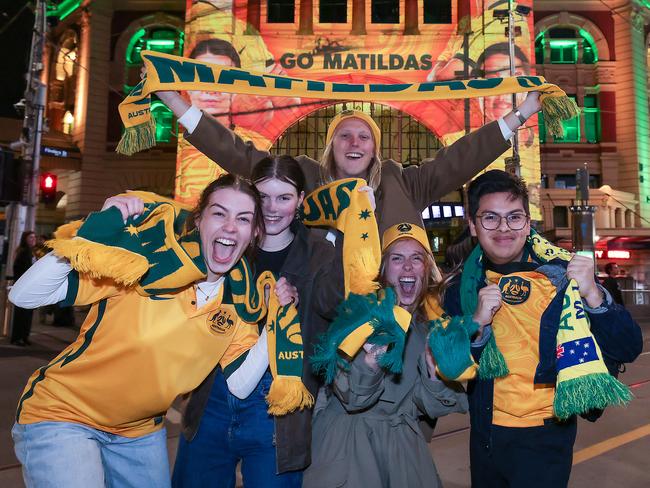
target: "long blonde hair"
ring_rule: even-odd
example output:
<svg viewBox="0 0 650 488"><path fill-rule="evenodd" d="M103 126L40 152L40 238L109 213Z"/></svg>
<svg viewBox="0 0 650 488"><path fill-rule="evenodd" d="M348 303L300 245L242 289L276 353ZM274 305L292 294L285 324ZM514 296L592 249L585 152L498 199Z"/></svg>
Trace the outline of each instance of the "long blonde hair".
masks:
<svg viewBox="0 0 650 488"><path fill-rule="evenodd" d="M321 182L324 184L329 183L338 179L336 176L336 162L334 158L333 144L334 136L325 147L320 162L320 172ZM375 147L374 154L369 166L366 180L368 184L376 192L379 187L381 180L381 166L382 164L379 149L375 140Z"/></svg>

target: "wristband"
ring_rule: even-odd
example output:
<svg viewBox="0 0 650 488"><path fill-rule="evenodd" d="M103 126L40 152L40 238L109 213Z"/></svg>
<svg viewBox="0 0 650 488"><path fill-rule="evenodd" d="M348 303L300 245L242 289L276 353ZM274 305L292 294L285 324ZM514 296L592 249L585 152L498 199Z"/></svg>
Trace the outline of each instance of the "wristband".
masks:
<svg viewBox="0 0 650 488"><path fill-rule="evenodd" d="M520 109L515 109L513 113L518 119L522 125L526 123L527 119L527 118L523 116L519 110Z"/></svg>

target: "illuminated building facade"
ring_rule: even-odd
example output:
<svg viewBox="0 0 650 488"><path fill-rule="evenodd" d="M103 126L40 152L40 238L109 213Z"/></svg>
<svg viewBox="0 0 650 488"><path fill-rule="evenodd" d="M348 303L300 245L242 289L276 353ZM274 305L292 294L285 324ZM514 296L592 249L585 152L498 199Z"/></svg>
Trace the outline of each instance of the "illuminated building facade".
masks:
<svg viewBox="0 0 650 488"><path fill-rule="evenodd" d="M149 49L188 56L201 41L215 37L234 45L243 68L282 71L294 76L367 82L444 80L508 75L506 1L499 0L209 0L194 2L190 0L61 0L53 11L47 62L49 128L66 136L82 156L74 161L47 167L59 175L59 187L65 194L65 206L60 211L62 221L80 217L99 207L106 196L128 189L145 189L179 197L188 173L182 169L182 156L177 157L177 122L161 103L152 103L158 130L156 148L126 158L113 153L122 131L116 106L140 77L140 50ZM537 72L565 89L584 110L580 117L566 124L564 140L554 140L546 134L542 118L533 117L519 134L523 167L541 227L555 241L569 239L576 167L586 162L592 176L592 203L598 207L596 217L601 249L630 246L644 247L650 223L650 128L648 124L648 5L646 0L588 0L582 1L520 0L515 18L515 66L518 74ZM414 165L462 135L510 110L508 99L492 99L430 104L342 104L369 111L382 128L382 155ZM288 108L267 103L266 109L239 96L225 115L226 122L263 147L272 147L274 151L319 156L329 119L338 107L300 102ZM438 257L462 227L463 204L460 190L423 210ZM631 249L631 259L624 265L640 281L646 281L646 251ZM632 236L632 242L614 238Z"/></svg>
<svg viewBox="0 0 650 488"><path fill-rule="evenodd" d="M586 163L591 177L590 204L596 206L597 253L601 270L606 262L616 262L640 285L650 282L650 124L649 119L650 3L643 1L609 0L599 1L563 2L552 0L537 0L534 5L536 71L552 83L556 83L575 99L582 110L581 116L565 124L565 136L561 141L547 136L541 116L539 130L541 142L543 229L550 238L570 246L571 232L571 213L568 209L575 201L575 169ZM633 283L631 278L625 285L630 288Z"/></svg>

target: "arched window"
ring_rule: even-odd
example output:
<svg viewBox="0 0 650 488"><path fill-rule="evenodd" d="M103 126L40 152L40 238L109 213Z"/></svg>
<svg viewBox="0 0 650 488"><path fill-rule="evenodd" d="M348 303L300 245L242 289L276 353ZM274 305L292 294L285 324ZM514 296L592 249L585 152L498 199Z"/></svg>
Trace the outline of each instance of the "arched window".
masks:
<svg viewBox="0 0 650 488"><path fill-rule="evenodd" d="M150 26L152 27L141 28L131 37L125 53L126 75L125 84L123 88L125 93L129 93L140 80L140 71L143 65L141 56L141 52L145 50L150 50L175 55L181 56L183 51L184 33L171 26Z"/></svg>
<svg viewBox="0 0 650 488"><path fill-rule="evenodd" d="M170 26L152 25L138 30L130 39L125 54L125 80L123 88L124 93L128 94L140 80L140 74L143 63L141 56L141 51L148 50L180 56L183 52L184 35L182 31ZM169 142L175 125L173 114L165 105L158 101L154 101L150 109L156 123L156 142Z"/></svg>
<svg viewBox="0 0 650 488"><path fill-rule="evenodd" d="M52 52L52 62L50 66L48 90L48 117L51 127L69 134L72 132L74 122L73 118L75 107L75 101L78 67L77 61L78 47L78 37L76 32L70 28L58 39L58 45Z"/></svg>
<svg viewBox="0 0 650 488"><path fill-rule="evenodd" d="M539 34L536 39L535 45L536 64L595 64L598 60L598 54L595 41L589 32L583 29L570 26L553 27Z"/></svg>

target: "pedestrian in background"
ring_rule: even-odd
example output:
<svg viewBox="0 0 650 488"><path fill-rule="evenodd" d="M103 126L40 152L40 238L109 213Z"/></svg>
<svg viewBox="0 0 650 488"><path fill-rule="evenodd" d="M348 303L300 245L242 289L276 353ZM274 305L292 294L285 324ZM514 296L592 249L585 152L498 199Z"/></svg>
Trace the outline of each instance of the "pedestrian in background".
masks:
<svg viewBox="0 0 650 488"><path fill-rule="evenodd" d="M21 237L20 243L15 256L13 266L13 275L16 282L31 266L37 259L34 252L37 240L34 231L24 231ZM29 340L33 314L33 310L15 306L14 309L11 339L11 343L23 347L31 344Z"/></svg>
<svg viewBox="0 0 650 488"><path fill-rule="evenodd" d="M619 273L619 266L615 263L611 262L606 264L605 271L608 276L604 279L603 283L603 287L607 289L610 293L614 301L619 304L624 305L624 302L619 284L616 277Z"/></svg>

